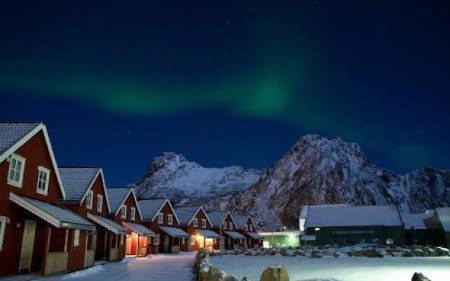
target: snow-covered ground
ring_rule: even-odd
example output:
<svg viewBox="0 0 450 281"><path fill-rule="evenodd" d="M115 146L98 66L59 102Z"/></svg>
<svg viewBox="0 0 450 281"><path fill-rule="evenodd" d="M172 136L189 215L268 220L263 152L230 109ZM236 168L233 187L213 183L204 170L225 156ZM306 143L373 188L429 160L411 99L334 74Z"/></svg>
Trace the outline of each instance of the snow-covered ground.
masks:
<svg viewBox="0 0 450 281"><path fill-rule="evenodd" d="M255 256L233 255L227 255L225 256L215 256L210 258L212 264L218 267L228 273L236 276L240 280L243 276L247 276L252 280L259 280L261 272L267 267L282 264L287 266L291 281L362 281L378 281L382 280L389 281L410 281L414 272L421 272L433 281L450 281L450 257L396 257L378 258L356 257L344 257L338 258L330 257L316 258L276 256Z"/></svg>
<svg viewBox="0 0 450 281"><path fill-rule="evenodd" d="M88 269L62 275L40 279L47 281L65 280L70 281L82 281L86 280L105 281L125 280L132 281L161 281L165 280L182 281L190 281L194 280L195 276L192 270L191 264L196 253L167 254L152 255L144 258L127 258L120 262L114 262L96 266Z"/></svg>

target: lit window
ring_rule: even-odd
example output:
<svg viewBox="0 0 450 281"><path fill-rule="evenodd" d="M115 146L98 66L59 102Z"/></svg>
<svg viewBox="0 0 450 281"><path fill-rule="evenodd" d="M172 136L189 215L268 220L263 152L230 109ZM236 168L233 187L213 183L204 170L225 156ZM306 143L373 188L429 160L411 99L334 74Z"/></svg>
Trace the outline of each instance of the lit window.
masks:
<svg viewBox="0 0 450 281"><path fill-rule="evenodd" d="M233 223L231 222L229 222L229 230L233 230Z"/></svg>
<svg viewBox="0 0 450 281"><path fill-rule="evenodd" d="M88 209L92 209L93 203L93 191L91 190L89 190L86 197L86 206Z"/></svg>
<svg viewBox="0 0 450 281"><path fill-rule="evenodd" d="M320 229L321 228L317 227L313 229L316 231L320 231Z"/></svg>
<svg viewBox="0 0 450 281"><path fill-rule="evenodd" d="M126 219L127 217L127 206L125 205L124 204L121 208L121 217L122 219Z"/></svg>
<svg viewBox="0 0 450 281"><path fill-rule="evenodd" d="M75 248L77 246L79 246L80 234L80 230L75 230L74 235L74 244Z"/></svg>
<svg viewBox="0 0 450 281"><path fill-rule="evenodd" d="M202 219L202 228L206 228L206 219Z"/></svg>
<svg viewBox="0 0 450 281"><path fill-rule="evenodd" d="M25 158L22 157L16 154L13 154L10 159L10 164L8 174L8 184L17 187L21 188L22 186L23 176L25 164Z"/></svg>
<svg viewBox="0 0 450 281"><path fill-rule="evenodd" d="M131 220L133 220L134 222L136 215L136 209L135 207L131 207L130 209L131 213L130 216Z"/></svg>
<svg viewBox="0 0 450 281"><path fill-rule="evenodd" d="M154 238L154 244L155 246L159 245L159 243L160 237L158 233Z"/></svg>
<svg viewBox="0 0 450 281"><path fill-rule="evenodd" d="M199 219L195 218L193 220L193 227L198 227L198 220Z"/></svg>
<svg viewBox="0 0 450 281"><path fill-rule="evenodd" d="M158 215L158 224L163 224L163 215L164 214L160 213Z"/></svg>
<svg viewBox="0 0 450 281"><path fill-rule="evenodd" d="M172 225L173 223L173 215L172 214L168 214L168 225Z"/></svg>
<svg viewBox="0 0 450 281"><path fill-rule="evenodd" d="M193 245L195 244L195 241L196 239L194 235L191 235L190 240L190 244Z"/></svg>
<svg viewBox="0 0 450 281"><path fill-rule="evenodd" d="M41 194L46 195L48 194L49 178L50 170L47 169L47 168L39 166L38 169L38 176L37 189L37 193Z"/></svg>
<svg viewBox="0 0 450 281"><path fill-rule="evenodd" d="M7 218L3 216L0 216L0 250L1 252L4 238L6 224L6 220Z"/></svg>
<svg viewBox="0 0 450 281"><path fill-rule="evenodd" d="M100 213L102 212L103 204L103 195L98 194L97 197L97 212L101 212Z"/></svg>

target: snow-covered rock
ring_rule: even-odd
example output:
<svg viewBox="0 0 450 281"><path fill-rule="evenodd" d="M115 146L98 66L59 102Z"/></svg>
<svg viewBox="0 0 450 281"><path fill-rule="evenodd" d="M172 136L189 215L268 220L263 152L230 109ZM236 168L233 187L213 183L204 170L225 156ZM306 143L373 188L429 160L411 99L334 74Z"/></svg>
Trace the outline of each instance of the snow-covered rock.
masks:
<svg viewBox="0 0 450 281"><path fill-rule="evenodd" d="M450 206L450 171L426 167L402 175L376 166L367 158L360 146L354 143L348 143L338 138L329 139L314 135L303 136L275 165L261 172L256 170L246 170L237 166L222 168L205 168L194 162L189 162L181 155L166 153L154 160L144 178L136 184L132 184L140 198L149 198L162 197L169 198L179 205L205 205L207 211L227 210L238 213L248 213L254 217L259 228L267 230L280 229L284 226L298 230L298 216L300 208L305 205L344 203L355 205L397 205L402 212L409 213L423 212L428 209Z"/></svg>
<svg viewBox="0 0 450 281"><path fill-rule="evenodd" d="M308 135L303 137L272 167L263 172L258 182L249 189L211 201L206 208L221 208L254 215L260 227L268 230L273 229L280 229L283 225L292 228L298 228L298 215L300 208L304 205L347 203L354 205L396 205L405 213L420 212L440 206L450 206L450 172L445 170L439 170L426 167L403 175L375 166L366 156L359 145L345 142L339 138L333 139L324 138L317 135Z"/></svg>
<svg viewBox="0 0 450 281"><path fill-rule="evenodd" d="M184 156L170 152L165 152L163 155L154 159L142 180L129 186L135 188L138 197L142 199L153 198L168 198L181 205L203 204L209 198L214 198L234 192L241 191L247 189L259 179L260 175L260 171L253 169L246 170L238 166L234 166L222 168L205 168L194 162L188 162Z"/></svg>

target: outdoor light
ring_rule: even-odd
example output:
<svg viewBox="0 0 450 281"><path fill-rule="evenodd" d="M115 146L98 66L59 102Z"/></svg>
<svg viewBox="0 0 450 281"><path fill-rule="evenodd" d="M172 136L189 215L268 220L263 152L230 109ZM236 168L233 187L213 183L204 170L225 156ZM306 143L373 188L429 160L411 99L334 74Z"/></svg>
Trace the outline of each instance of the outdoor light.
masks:
<svg viewBox="0 0 450 281"><path fill-rule="evenodd" d="M318 231L320 231L320 229L321 228L317 227L313 230Z"/></svg>

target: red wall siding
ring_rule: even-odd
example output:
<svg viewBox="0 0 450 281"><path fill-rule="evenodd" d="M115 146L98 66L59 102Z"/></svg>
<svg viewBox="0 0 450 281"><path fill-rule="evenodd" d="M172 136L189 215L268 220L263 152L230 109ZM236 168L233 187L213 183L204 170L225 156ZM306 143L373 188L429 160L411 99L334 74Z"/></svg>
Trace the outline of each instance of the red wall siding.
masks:
<svg viewBox="0 0 450 281"><path fill-rule="evenodd" d="M25 158L24 174L22 188L18 188L7 184L7 177L10 163L6 160L0 163L0 215L9 218L9 223L6 224L3 248L0 252L0 259L1 263L0 270L0 275L5 275L17 273L20 255L20 251L22 242L23 228L25 219L31 219L36 220L37 224L36 229L35 246L36 254L41 252L42 239L41 229L48 225L40 219L13 203L9 201L9 193L12 192L21 195L52 203L56 203L63 197L57 180L56 173L52 163L49 151L47 147L43 133L39 132L27 142L18 149L15 153ZM42 166L50 170L48 196L36 193L38 176L38 166ZM32 270L40 270L40 266L41 260L37 257L32 260Z"/></svg>
<svg viewBox="0 0 450 281"><path fill-rule="evenodd" d="M134 199L133 195L130 193L123 204L127 206L127 210L126 219L122 219L121 217L121 213L120 208L117 214L113 218L117 223L122 224L123 221L128 222L139 223L141 222L141 218L139 214L137 206L137 202ZM134 207L136 210L136 217L134 221L132 220L131 219L131 207Z"/></svg>

